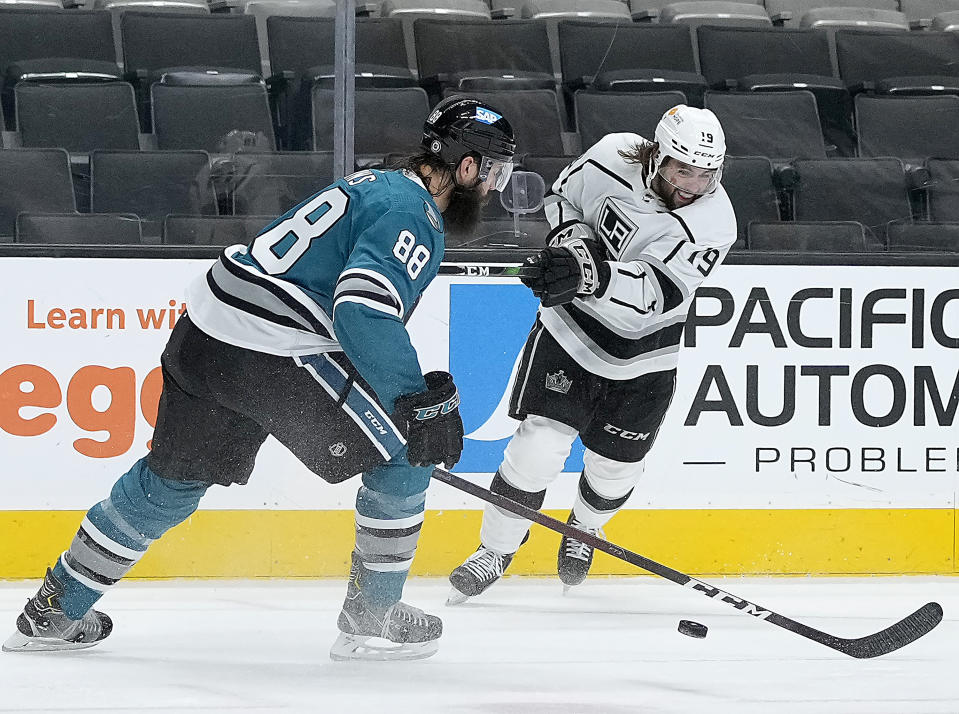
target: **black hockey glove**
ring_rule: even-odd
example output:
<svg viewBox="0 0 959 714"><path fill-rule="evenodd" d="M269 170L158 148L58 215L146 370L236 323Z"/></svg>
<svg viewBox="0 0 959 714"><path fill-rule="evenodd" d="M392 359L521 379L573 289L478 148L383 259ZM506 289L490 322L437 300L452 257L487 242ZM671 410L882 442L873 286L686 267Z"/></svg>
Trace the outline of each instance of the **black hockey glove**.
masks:
<svg viewBox="0 0 959 714"><path fill-rule="evenodd" d="M610 268L606 262L601 245L595 240L595 235L589 226L581 222L571 221L558 226L547 236L550 245L538 254L529 258L519 272L520 279L540 299L543 306L548 307L567 303L576 298L591 295L602 296L610 280Z"/></svg>
<svg viewBox="0 0 959 714"><path fill-rule="evenodd" d="M464 427L458 410L459 396L451 375L446 372L434 371L424 375L428 391L401 396L397 399L392 417L395 424L405 431L408 447L408 462L414 466L425 466L443 463L450 469L459 461L463 447Z"/></svg>

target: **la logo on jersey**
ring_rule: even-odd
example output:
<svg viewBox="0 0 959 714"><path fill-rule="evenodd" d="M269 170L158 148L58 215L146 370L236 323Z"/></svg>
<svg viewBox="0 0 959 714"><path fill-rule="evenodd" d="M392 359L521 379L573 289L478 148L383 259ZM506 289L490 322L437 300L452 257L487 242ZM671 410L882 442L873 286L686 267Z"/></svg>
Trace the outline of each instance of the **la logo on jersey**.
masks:
<svg viewBox="0 0 959 714"><path fill-rule="evenodd" d="M460 410L465 432L464 451L456 469L466 472L493 473L501 463L505 447L519 423L508 416L511 383L521 351L534 321L539 303L527 287L517 284L471 284L455 283L450 285L450 312L457 317L450 321L450 371L454 376L461 399ZM582 468L582 448L577 440L564 471L579 472Z"/></svg>
<svg viewBox="0 0 959 714"><path fill-rule="evenodd" d="M481 107L477 107L474 119L486 124L491 125L502 118L501 115L489 109Z"/></svg>

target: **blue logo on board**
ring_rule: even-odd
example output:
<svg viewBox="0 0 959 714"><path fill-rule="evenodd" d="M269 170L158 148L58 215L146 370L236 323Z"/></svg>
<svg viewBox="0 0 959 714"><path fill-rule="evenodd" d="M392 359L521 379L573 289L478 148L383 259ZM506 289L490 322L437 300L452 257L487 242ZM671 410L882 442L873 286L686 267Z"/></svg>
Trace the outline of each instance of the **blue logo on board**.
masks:
<svg viewBox="0 0 959 714"><path fill-rule="evenodd" d="M464 472L492 473L500 466L504 450L518 423L507 415L511 388L511 376L536 315L538 301L525 286L494 284L451 284L450 289L450 368L461 396L460 410L466 434L463 454L455 470ZM582 445L576 440L564 471L577 472L582 469Z"/></svg>

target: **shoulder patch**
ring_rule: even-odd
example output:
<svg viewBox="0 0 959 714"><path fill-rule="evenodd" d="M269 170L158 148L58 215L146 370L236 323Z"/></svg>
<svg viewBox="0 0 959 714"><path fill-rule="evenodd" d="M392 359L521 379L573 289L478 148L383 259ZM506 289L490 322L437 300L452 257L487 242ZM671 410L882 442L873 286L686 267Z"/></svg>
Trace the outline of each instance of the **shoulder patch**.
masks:
<svg viewBox="0 0 959 714"><path fill-rule="evenodd" d="M442 225L440 217L433 206L424 200L424 209L428 219L431 224L436 231L441 232L443 231Z"/></svg>

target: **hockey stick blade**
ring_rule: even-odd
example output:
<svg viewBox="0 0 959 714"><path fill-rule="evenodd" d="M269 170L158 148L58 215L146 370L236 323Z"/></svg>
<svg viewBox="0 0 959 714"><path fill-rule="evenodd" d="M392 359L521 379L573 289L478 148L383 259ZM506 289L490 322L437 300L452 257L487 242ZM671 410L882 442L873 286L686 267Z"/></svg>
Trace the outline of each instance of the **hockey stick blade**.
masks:
<svg viewBox="0 0 959 714"><path fill-rule="evenodd" d="M680 585L727 604L742 613L761 619L854 658L873 658L893 652L927 634L939 624L943 617L943 609L937 602L929 602L908 616L882 631L859 638L841 638L816 629L720 589L658 562L609 542L493 492L441 468L435 467L432 477L455 488L563 535L576 539L612 556Z"/></svg>

